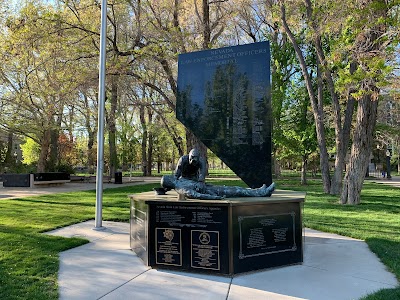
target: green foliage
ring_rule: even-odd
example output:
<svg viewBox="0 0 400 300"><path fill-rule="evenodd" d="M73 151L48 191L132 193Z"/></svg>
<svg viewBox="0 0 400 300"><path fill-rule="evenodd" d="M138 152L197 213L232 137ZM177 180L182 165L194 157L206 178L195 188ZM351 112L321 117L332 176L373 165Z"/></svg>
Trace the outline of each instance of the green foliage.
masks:
<svg viewBox="0 0 400 300"><path fill-rule="evenodd" d="M281 41L280 43L276 42L271 42L271 58L273 66L272 69L272 84L271 88L272 100L273 130L273 136L275 149L279 145L283 143L283 128L281 127L282 117L284 110L283 106L287 96L288 90L290 86L292 78L297 75L294 71L298 66L294 50L290 43ZM267 38L273 39L272 34L267 34Z"/></svg>
<svg viewBox="0 0 400 300"><path fill-rule="evenodd" d="M276 145L279 149L277 156L281 161L290 160L293 162L301 162L302 159L307 159L317 148L317 141L314 121L310 106L310 102L303 81L298 81L288 87L287 95L283 105L280 127L281 134L280 139L275 139Z"/></svg>
<svg viewBox="0 0 400 300"><path fill-rule="evenodd" d="M62 172L70 174L74 174L75 172L75 171L72 165L68 164L58 164L55 168L55 172Z"/></svg>
<svg viewBox="0 0 400 300"><path fill-rule="evenodd" d="M7 143L4 143L4 142L0 140L0 166L3 163L6 157L7 147Z"/></svg>
<svg viewBox="0 0 400 300"><path fill-rule="evenodd" d="M22 144L20 146L22 151L23 163L27 165L33 165L37 163L39 158L40 152L40 145L35 142L34 140L30 138L26 138L24 143L20 143Z"/></svg>
<svg viewBox="0 0 400 300"><path fill-rule="evenodd" d="M329 60L336 69L338 73L338 79L336 83L336 90L344 95L351 87L354 91L352 96L358 99L369 92L365 86L365 82L376 81L376 85L381 88L387 86L387 79L392 70L392 66L388 64L388 60L393 54L396 48L398 41L394 30L398 27L398 20L397 13L391 13L396 11L396 1L383 2L382 1L369 1L364 7L346 4L352 13L342 20L343 26L336 34L330 38L331 50L329 54ZM357 61L357 67L354 73L350 72L350 64ZM376 31L377 36L372 39L368 36L371 31Z"/></svg>

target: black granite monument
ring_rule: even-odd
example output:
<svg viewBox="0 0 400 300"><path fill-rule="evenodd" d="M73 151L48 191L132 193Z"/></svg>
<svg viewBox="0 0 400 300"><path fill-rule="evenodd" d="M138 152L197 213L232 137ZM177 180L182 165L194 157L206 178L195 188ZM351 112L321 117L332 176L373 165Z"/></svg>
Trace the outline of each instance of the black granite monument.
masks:
<svg viewBox="0 0 400 300"><path fill-rule="evenodd" d="M176 111L177 118L188 128L234 172L251 188L259 187L263 184L271 185L272 181L271 160L271 134L272 128L270 72L270 54L269 41L251 44L189 53L179 55L178 82L178 93Z"/></svg>
<svg viewBox="0 0 400 300"><path fill-rule="evenodd" d="M234 274L267 268L300 263L303 261L302 210L305 194L287 191L274 191L270 197L235 197L227 199L207 198L179 200L177 192L170 190L164 196L150 192L131 196L131 248L151 267L224 274ZM245 45L183 54L179 55L178 92L176 113L178 119L188 128L251 188L258 188L265 184L269 187L272 182L271 159L271 117L270 58L269 42ZM185 197L194 198L193 194L187 193ZM179 190L176 184L170 188Z"/></svg>

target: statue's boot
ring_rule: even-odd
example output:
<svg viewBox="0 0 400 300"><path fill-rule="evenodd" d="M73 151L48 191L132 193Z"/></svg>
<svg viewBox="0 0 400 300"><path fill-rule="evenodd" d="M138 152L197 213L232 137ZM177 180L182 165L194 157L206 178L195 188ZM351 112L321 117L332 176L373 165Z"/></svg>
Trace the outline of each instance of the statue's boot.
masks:
<svg viewBox="0 0 400 300"><path fill-rule="evenodd" d="M257 196L262 197L267 197L271 196L271 195L275 189L275 183L272 183L271 185L267 187L266 184L263 184L263 186L257 189L256 192Z"/></svg>

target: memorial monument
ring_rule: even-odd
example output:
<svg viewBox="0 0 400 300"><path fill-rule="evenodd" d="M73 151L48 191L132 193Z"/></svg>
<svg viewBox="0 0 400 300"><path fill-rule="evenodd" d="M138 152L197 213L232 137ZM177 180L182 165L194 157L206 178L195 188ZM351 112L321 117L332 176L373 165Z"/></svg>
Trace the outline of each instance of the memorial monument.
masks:
<svg viewBox="0 0 400 300"><path fill-rule="evenodd" d="M131 195L131 247L147 265L158 268L227 274L233 274L267 268L299 263L303 262L302 231L302 204L305 197L304 193L285 191L274 191L275 187L272 182L271 159L271 130L270 50L267 42L181 54L179 58L178 81L178 93L176 109L177 118L188 128L251 188L211 186L204 182L204 169L196 151L181 159L174 176L164 176L162 183L168 192L164 195L156 195L152 192ZM178 194L186 196L187 200L183 200Z"/></svg>

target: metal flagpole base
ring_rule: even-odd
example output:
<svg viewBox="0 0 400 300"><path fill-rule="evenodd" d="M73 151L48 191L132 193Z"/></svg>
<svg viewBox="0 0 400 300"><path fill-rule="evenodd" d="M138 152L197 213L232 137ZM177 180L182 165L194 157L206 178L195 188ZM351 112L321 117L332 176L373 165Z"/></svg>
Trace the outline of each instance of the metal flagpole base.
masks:
<svg viewBox="0 0 400 300"><path fill-rule="evenodd" d="M96 227L92 228L92 230L97 231L103 231L107 229L107 227L102 226L100 227Z"/></svg>

